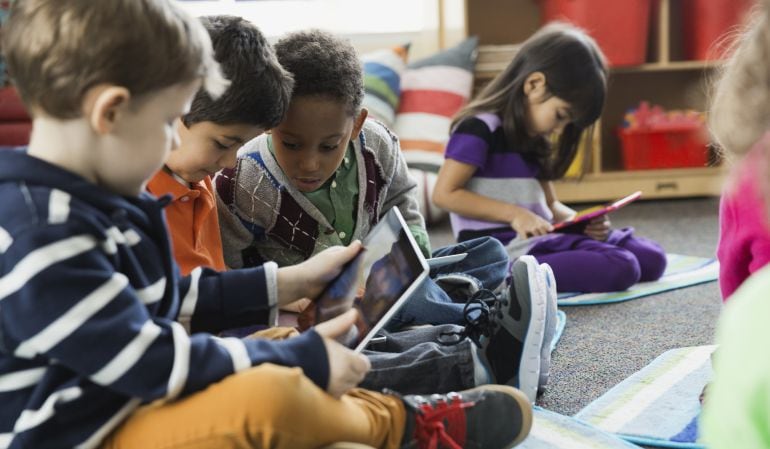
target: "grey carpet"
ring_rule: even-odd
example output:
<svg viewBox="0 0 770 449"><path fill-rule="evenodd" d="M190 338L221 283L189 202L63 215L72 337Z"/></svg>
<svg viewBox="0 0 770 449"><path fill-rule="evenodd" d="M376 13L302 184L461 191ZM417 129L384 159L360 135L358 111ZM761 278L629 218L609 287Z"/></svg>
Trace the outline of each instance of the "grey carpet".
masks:
<svg viewBox="0 0 770 449"><path fill-rule="evenodd" d="M620 303L596 306L565 307L567 326L552 359L551 378L547 392L538 400L538 404L549 410L568 415L574 414L606 391L646 365L667 350L678 347L712 344L716 322L721 306L721 301L717 282L701 285ZM649 237L659 242L669 252L713 258L718 237L718 200L714 198L638 202L612 214L613 227L634 226L638 235ZM453 242L448 221L429 229L434 248Z"/></svg>

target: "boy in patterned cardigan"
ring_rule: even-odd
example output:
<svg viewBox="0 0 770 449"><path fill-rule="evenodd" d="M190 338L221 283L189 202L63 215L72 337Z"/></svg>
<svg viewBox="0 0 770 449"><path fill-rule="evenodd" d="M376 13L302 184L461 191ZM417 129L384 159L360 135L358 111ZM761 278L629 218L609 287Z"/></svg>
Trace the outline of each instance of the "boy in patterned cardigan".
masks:
<svg viewBox="0 0 770 449"><path fill-rule="evenodd" d="M225 207L219 207L226 264L232 267L249 267L271 260L283 266L298 263L327 247L344 244L363 237L391 207L398 207L425 256L431 256L427 232L414 195L415 182L408 173L397 139L384 125L367 119L367 111L361 107L363 92L362 72L355 52L349 44L319 30L292 34L277 43L276 51L280 64L296 78L287 116L278 126L242 147L236 168L223 170L215 180L217 192ZM485 370L487 381L515 384L534 400L540 370L519 362L527 359L539 366L544 329L546 290L540 266L526 258L514 265L513 274L517 281L498 295L492 293L508 276L508 259L502 247L494 240L482 238L435 251L434 256L465 252L469 255L461 262L433 270L430 277L390 322L390 331L406 325L423 324L446 325L422 331L422 341L451 352L461 349L434 344L444 335L454 333L470 336L474 343L462 339L465 360L471 352L476 362L476 381ZM416 371L411 375L395 354L392 366L399 369L399 375L381 379L385 384L363 382L371 388L427 376ZM417 350L413 333L401 332L389 336L387 351ZM466 309L468 299L476 303ZM524 313L510 313L515 307Z"/></svg>

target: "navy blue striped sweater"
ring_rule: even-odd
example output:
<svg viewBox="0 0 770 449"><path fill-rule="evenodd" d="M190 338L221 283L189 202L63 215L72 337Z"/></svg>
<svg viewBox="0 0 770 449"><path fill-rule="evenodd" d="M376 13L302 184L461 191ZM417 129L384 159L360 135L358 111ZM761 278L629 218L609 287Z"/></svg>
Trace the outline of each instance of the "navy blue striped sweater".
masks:
<svg viewBox="0 0 770 449"><path fill-rule="evenodd" d="M266 362L299 367L322 389L328 381L328 363L323 341L314 331L280 342L218 338L210 334L231 327L267 322L273 311L269 282L276 282L270 267L219 273L202 268L181 279L172 258L162 210L166 202L149 197L125 198L111 194L80 177L18 151L1 150L0 159L0 448L94 448L139 405L160 399L172 400L202 389L233 373Z"/></svg>

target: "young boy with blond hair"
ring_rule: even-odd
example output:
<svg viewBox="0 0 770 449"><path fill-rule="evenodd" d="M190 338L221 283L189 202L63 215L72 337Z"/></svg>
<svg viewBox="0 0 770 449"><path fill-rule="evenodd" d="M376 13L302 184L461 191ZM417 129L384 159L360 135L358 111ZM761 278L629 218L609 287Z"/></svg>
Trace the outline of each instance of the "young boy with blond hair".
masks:
<svg viewBox="0 0 770 449"><path fill-rule="evenodd" d="M0 152L0 399L0 446L10 448L180 448L184 447L309 448L344 440L385 448L426 447L431 441L452 439L462 447L504 448L523 440L531 424L531 410L517 390L502 386L479 388L448 397L414 398L352 389L368 371L369 361L333 340L351 327L356 312L347 313L289 340L221 339L210 334L231 326L267 322L276 307L304 296L314 297L360 248L356 241L347 248L332 248L298 266L278 269L273 264L223 274L204 269L178 279L162 214L166 202L143 193L149 178L163 165L176 139L175 121L185 113L202 83L213 95L225 88L206 32L199 22L166 0L17 0L3 31L3 46L10 74L33 117L33 133L27 150Z"/></svg>

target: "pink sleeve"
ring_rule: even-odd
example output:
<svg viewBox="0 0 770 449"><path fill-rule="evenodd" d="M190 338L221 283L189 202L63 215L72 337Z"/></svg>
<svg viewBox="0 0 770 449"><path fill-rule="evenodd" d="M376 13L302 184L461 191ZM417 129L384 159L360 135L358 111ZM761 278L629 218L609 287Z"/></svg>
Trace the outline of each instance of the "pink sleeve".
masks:
<svg viewBox="0 0 770 449"><path fill-rule="evenodd" d="M724 302L733 293L748 275L746 264L747 255L743 248L736 224L734 203L735 197L729 193L725 192L720 203L719 222L719 242L717 248L717 255L720 265L719 284Z"/></svg>
<svg viewBox="0 0 770 449"><path fill-rule="evenodd" d="M761 153L755 151L748 156L733 174L733 185L724 192L720 206L720 235L717 253L720 264L720 287L725 301L752 273L760 269L770 262L770 225L765 204L758 185L759 167L764 167L764 160L760 160Z"/></svg>

